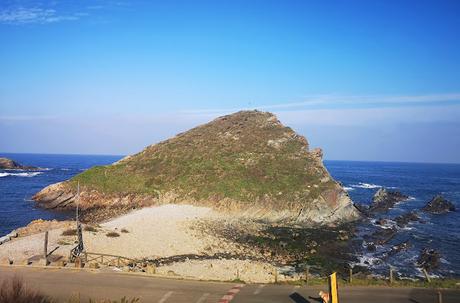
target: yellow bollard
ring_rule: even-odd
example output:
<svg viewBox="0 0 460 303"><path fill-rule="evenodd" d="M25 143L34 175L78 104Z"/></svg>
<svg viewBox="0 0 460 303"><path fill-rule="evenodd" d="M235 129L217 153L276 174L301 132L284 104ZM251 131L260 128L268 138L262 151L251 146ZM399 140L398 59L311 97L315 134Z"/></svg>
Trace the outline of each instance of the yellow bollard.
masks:
<svg viewBox="0 0 460 303"><path fill-rule="evenodd" d="M330 303L339 303L338 297L338 293L337 276L336 271L329 276L329 289L330 299Z"/></svg>

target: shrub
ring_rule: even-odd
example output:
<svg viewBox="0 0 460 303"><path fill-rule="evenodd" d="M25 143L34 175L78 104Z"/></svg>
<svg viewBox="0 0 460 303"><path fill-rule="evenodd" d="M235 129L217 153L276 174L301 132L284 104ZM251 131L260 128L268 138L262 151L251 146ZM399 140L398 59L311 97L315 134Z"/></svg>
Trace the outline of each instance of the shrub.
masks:
<svg viewBox="0 0 460 303"><path fill-rule="evenodd" d="M68 230L64 230L61 235L64 236L75 236L77 234L77 230L75 229L66 229Z"/></svg>
<svg viewBox="0 0 460 303"><path fill-rule="evenodd" d="M88 225L87 224L84 228L84 231L95 232L97 232L97 229L95 227Z"/></svg>
<svg viewBox="0 0 460 303"><path fill-rule="evenodd" d="M50 303L53 301L46 296L34 290L28 289L21 278L15 276L8 279L3 280L0 289L0 303Z"/></svg>
<svg viewBox="0 0 460 303"><path fill-rule="evenodd" d="M121 230L122 233L129 233L129 231L127 229L123 228Z"/></svg>
<svg viewBox="0 0 460 303"><path fill-rule="evenodd" d="M115 232L109 232L105 235L108 237L119 237L120 235L119 233Z"/></svg>

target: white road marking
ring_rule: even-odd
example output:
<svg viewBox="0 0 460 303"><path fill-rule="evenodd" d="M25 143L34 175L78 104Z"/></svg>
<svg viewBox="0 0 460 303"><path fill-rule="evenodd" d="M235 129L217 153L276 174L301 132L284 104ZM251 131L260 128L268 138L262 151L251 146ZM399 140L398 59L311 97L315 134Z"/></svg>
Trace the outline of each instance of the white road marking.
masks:
<svg viewBox="0 0 460 303"><path fill-rule="evenodd" d="M197 303L203 303L210 294L208 293L204 293L198 300L198 301L195 302Z"/></svg>
<svg viewBox="0 0 460 303"><path fill-rule="evenodd" d="M170 291L166 293L158 302L158 303L162 303L166 302L166 301L173 293L173 291Z"/></svg>
<svg viewBox="0 0 460 303"><path fill-rule="evenodd" d="M262 289L267 285L263 284L261 286L260 284L256 290L255 290L253 294L255 295L259 295L257 294L261 293Z"/></svg>

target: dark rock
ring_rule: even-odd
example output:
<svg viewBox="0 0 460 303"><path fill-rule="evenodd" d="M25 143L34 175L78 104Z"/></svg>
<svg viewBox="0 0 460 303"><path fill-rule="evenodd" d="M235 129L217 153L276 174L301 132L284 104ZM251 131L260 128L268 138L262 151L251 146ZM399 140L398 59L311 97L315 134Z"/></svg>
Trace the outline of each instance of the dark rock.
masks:
<svg viewBox="0 0 460 303"><path fill-rule="evenodd" d="M376 246L374 242L370 242L366 244L366 249L371 252L375 252L376 250Z"/></svg>
<svg viewBox="0 0 460 303"><path fill-rule="evenodd" d="M353 204L356 209L362 214L366 216L370 215L369 214L369 206L362 204L359 203L355 203Z"/></svg>
<svg viewBox="0 0 460 303"><path fill-rule="evenodd" d="M12 169L29 170L33 170L38 169L37 167L29 166L24 166L10 159L6 158L0 158L0 169Z"/></svg>
<svg viewBox="0 0 460 303"><path fill-rule="evenodd" d="M378 225L382 225L381 226L386 224L387 222L387 220L383 218L381 218L375 221L377 222L374 222Z"/></svg>
<svg viewBox="0 0 460 303"><path fill-rule="evenodd" d="M393 246L388 254L390 256L391 256L402 251L406 250L412 246L408 240Z"/></svg>
<svg viewBox="0 0 460 303"><path fill-rule="evenodd" d="M374 242L375 244L382 245L388 242L395 236L397 232L397 228L379 228L379 229L374 232L374 233L370 235L364 236L364 238L368 241Z"/></svg>
<svg viewBox="0 0 460 303"><path fill-rule="evenodd" d="M373 198L372 204L369 209L370 212L383 212L387 211L392 208L398 202L403 201L408 199L408 196L401 193L397 191L389 191L384 188L380 188L376 193Z"/></svg>
<svg viewBox="0 0 460 303"><path fill-rule="evenodd" d="M455 211L455 207L452 202L449 201L440 195L438 195L435 197L426 204L422 209L423 211L428 212L434 214L441 214L446 213L450 211Z"/></svg>
<svg viewBox="0 0 460 303"><path fill-rule="evenodd" d="M399 227L405 227L409 222L413 222L421 220L420 219L416 212L413 211L396 217L395 220L395 221Z"/></svg>
<svg viewBox="0 0 460 303"><path fill-rule="evenodd" d="M434 269L438 268L440 263L440 253L437 251L433 249L424 248L421 252L421 253L417 261L417 265L421 268L423 268L428 271L432 271Z"/></svg>

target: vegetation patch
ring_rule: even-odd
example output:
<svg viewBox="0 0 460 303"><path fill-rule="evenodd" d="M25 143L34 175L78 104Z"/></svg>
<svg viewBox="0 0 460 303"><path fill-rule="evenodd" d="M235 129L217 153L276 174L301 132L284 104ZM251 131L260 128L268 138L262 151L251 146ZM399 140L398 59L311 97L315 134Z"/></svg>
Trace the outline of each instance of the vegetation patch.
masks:
<svg viewBox="0 0 460 303"><path fill-rule="evenodd" d="M67 229L63 231L61 235L64 236L73 236L77 235L77 230L75 229Z"/></svg>
<svg viewBox="0 0 460 303"><path fill-rule="evenodd" d="M115 232L111 231L113 232L109 232L105 235L108 237L119 237L120 235L119 233Z"/></svg>
<svg viewBox="0 0 460 303"><path fill-rule="evenodd" d="M97 232L98 230L94 227L90 225L85 225L84 230L84 231L93 232Z"/></svg>

